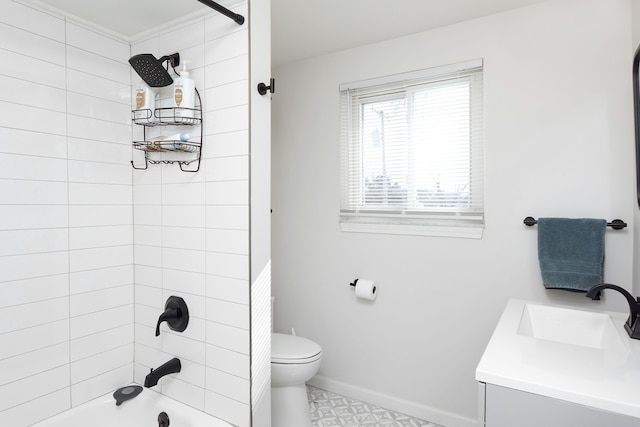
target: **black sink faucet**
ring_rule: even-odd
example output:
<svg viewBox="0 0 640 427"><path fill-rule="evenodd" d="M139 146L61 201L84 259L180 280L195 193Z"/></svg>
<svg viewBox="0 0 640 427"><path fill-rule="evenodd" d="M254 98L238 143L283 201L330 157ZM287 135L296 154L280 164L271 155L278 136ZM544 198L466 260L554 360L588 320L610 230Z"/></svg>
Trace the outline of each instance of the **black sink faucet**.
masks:
<svg viewBox="0 0 640 427"><path fill-rule="evenodd" d="M169 374L176 373L181 371L181 363L178 358L174 358L155 369L151 369L151 371L145 378L144 387L149 388L157 385L159 379Z"/></svg>
<svg viewBox="0 0 640 427"><path fill-rule="evenodd" d="M634 339L640 339L640 321L638 317L640 314L640 298L635 298L627 291L623 288L619 286L611 284L602 283L593 287L587 292L586 296L594 300L599 299L599 294L602 289L611 289L620 292L628 301L630 311L630 315L624 326L630 337Z"/></svg>

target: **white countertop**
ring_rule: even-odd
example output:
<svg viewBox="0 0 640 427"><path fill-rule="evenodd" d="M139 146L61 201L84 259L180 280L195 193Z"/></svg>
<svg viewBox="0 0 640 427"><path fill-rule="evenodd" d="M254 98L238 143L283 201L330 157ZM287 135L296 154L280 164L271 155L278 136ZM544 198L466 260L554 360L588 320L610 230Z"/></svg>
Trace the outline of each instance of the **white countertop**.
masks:
<svg viewBox="0 0 640 427"><path fill-rule="evenodd" d="M497 385L576 403L612 412L640 418L640 340L631 339L623 327L629 313L602 312L611 318L613 334L617 333L620 339L611 340L600 349L535 338L518 333L524 308L528 304L561 307L536 302L511 299L508 303L489 342L476 371L476 380Z"/></svg>

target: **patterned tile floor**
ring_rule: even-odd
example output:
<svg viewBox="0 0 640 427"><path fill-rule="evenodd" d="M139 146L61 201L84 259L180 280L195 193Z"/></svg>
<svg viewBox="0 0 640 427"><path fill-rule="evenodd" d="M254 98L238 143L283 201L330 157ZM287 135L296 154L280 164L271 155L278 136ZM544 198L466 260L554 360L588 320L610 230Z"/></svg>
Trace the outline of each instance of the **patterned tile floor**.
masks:
<svg viewBox="0 0 640 427"><path fill-rule="evenodd" d="M307 393L309 398L312 417L313 427L343 426L348 427L368 426L373 427L443 427L432 423L384 409L367 403L307 385Z"/></svg>

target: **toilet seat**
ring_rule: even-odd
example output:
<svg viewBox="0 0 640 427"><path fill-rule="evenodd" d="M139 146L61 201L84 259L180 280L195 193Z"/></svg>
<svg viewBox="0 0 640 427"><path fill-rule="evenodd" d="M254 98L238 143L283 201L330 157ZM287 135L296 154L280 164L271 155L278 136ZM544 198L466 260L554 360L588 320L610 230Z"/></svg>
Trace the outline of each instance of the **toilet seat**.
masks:
<svg viewBox="0 0 640 427"><path fill-rule="evenodd" d="M279 364L304 364L311 363L320 359L322 354L322 348L316 343L308 339L302 337L291 335L276 333L272 333L271 348L271 362Z"/></svg>

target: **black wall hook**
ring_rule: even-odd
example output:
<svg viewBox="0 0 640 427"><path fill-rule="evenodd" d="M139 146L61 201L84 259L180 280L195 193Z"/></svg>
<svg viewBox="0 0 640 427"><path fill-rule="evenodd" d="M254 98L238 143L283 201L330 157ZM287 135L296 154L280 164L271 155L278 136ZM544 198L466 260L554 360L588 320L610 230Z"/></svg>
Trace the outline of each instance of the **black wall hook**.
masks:
<svg viewBox="0 0 640 427"><path fill-rule="evenodd" d="M257 89L260 95L266 95L268 91L269 92L273 94L275 91L275 82L274 78L270 78L270 85L266 87L266 84L261 82L257 85Z"/></svg>

